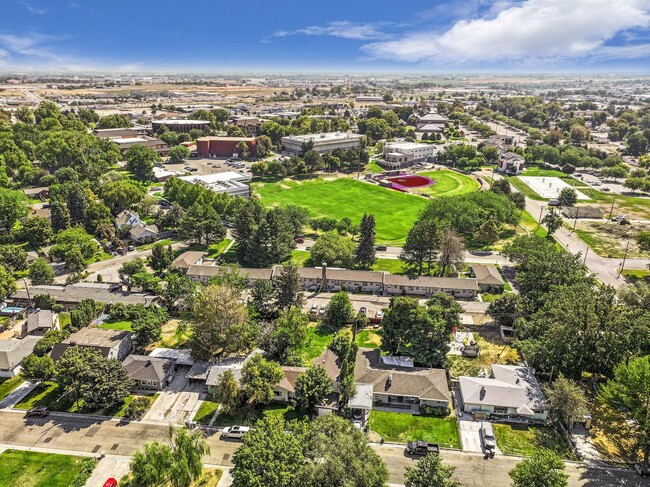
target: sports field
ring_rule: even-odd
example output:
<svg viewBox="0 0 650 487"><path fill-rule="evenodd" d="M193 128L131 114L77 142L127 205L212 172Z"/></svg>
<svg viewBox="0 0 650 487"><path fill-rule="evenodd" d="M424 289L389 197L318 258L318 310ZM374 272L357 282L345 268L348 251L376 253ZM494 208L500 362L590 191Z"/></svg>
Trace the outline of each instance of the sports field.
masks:
<svg viewBox="0 0 650 487"><path fill-rule="evenodd" d="M436 182L433 185L425 187L416 191L428 194L432 196L453 196L460 195L476 191L479 187L478 183L475 179L451 170L441 170L418 173L423 176L431 178Z"/></svg>
<svg viewBox="0 0 650 487"><path fill-rule="evenodd" d="M427 203L426 199L347 178L342 178L331 181L321 179L301 181L287 180L269 183L254 183L252 187L255 194L260 195L263 203L268 206L298 205L308 209L312 217L351 218L354 223L359 223L364 213L374 214L376 222L376 243L403 243L409 230Z"/></svg>

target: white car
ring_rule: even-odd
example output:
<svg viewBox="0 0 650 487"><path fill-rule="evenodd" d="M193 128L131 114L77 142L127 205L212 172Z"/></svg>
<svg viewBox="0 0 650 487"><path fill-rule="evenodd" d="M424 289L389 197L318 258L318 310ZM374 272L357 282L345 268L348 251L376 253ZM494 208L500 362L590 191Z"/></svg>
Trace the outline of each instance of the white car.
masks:
<svg viewBox="0 0 650 487"><path fill-rule="evenodd" d="M224 428L224 429L222 434L224 438L231 439L241 439L245 433L250 432L250 427L244 426L232 426Z"/></svg>

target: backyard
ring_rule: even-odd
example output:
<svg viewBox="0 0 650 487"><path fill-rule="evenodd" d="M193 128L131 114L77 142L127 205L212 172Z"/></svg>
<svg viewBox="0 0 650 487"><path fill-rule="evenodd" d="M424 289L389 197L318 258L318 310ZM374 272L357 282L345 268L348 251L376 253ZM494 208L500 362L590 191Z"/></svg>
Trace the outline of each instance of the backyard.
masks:
<svg viewBox="0 0 650 487"><path fill-rule="evenodd" d="M254 192L259 195L266 206L284 206L293 204L307 208L312 217L329 217L337 219L348 217L355 223L359 223L364 213L374 214L376 222L376 243L403 243L408 231L415 221L419 213L428 204L424 198L406 194L348 178L340 178L330 181L322 179L306 180L286 180L270 183L256 183L252 185Z"/></svg>
<svg viewBox="0 0 650 487"><path fill-rule="evenodd" d="M480 348L480 356L473 358L463 357L459 355L446 355L450 365L449 371L452 378L457 378L461 376L470 376L474 377L478 376L481 369L485 369L487 376L491 376L491 364L516 364L519 360L518 352L508 344L503 343L498 333L494 332L482 332L473 334L475 340Z"/></svg>
<svg viewBox="0 0 650 487"><path fill-rule="evenodd" d="M530 426L522 424L492 424L498 447L503 453L515 455L532 456L537 448L546 448L554 451L564 458L569 459L574 459L574 456L566 438L550 427L542 427Z"/></svg>
<svg viewBox="0 0 650 487"><path fill-rule="evenodd" d="M83 487L95 466L96 462L93 458L15 450L10 449L3 452L0 456L0 487Z"/></svg>
<svg viewBox="0 0 650 487"><path fill-rule="evenodd" d="M403 443L414 440L422 440L437 444L442 447L460 449L460 440L455 416L450 416L446 418L441 418L429 416L417 416L405 413L400 413L372 410L370 414L369 428L380 435L386 441Z"/></svg>
<svg viewBox="0 0 650 487"><path fill-rule="evenodd" d="M114 330L123 331L132 331L132 325L131 321L125 320L108 320L98 326L98 328Z"/></svg>

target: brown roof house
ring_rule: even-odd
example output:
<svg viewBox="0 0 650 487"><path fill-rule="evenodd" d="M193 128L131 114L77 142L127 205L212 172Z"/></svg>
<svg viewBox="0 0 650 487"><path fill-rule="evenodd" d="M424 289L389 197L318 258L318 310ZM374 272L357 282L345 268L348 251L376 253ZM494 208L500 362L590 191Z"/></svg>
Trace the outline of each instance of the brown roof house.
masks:
<svg viewBox="0 0 650 487"><path fill-rule="evenodd" d="M505 287L505 283L499 271L495 265L489 264L485 265L481 264L475 264L471 266L474 275L482 292L502 293Z"/></svg>
<svg viewBox="0 0 650 487"><path fill-rule="evenodd" d="M156 357L152 357L143 355L128 355L121 364L125 367L130 378L135 382L134 389L149 390L163 390L171 381L175 364L174 360Z"/></svg>
<svg viewBox="0 0 650 487"><path fill-rule="evenodd" d="M65 340L54 345L51 355L52 359L56 361L60 358L68 347L73 346L93 348L99 351L105 358L113 358L122 361L129 355L133 348L132 337L132 333L125 331L111 330L92 327L85 327L72 334Z"/></svg>
<svg viewBox="0 0 650 487"><path fill-rule="evenodd" d="M373 388L373 409L391 409L409 413L419 413L419 408L423 405L441 408L448 408L452 402L445 369L440 369L415 367L411 358L405 357L382 356L379 349L358 348L355 366L355 383L360 384L369 384Z"/></svg>
<svg viewBox="0 0 650 487"><path fill-rule="evenodd" d="M181 269L186 272L187 272L190 266L203 264L204 259L208 255L207 252L199 251L186 251L179 255L171 264L171 268L177 268Z"/></svg>

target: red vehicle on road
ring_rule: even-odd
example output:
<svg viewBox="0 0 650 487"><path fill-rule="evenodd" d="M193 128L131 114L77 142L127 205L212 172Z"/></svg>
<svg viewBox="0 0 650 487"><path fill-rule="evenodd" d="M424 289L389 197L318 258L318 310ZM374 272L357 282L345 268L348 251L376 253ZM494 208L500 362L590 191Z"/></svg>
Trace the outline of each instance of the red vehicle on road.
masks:
<svg viewBox="0 0 650 487"><path fill-rule="evenodd" d="M116 479L114 478L110 478L104 483L103 487L117 487L118 484Z"/></svg>

